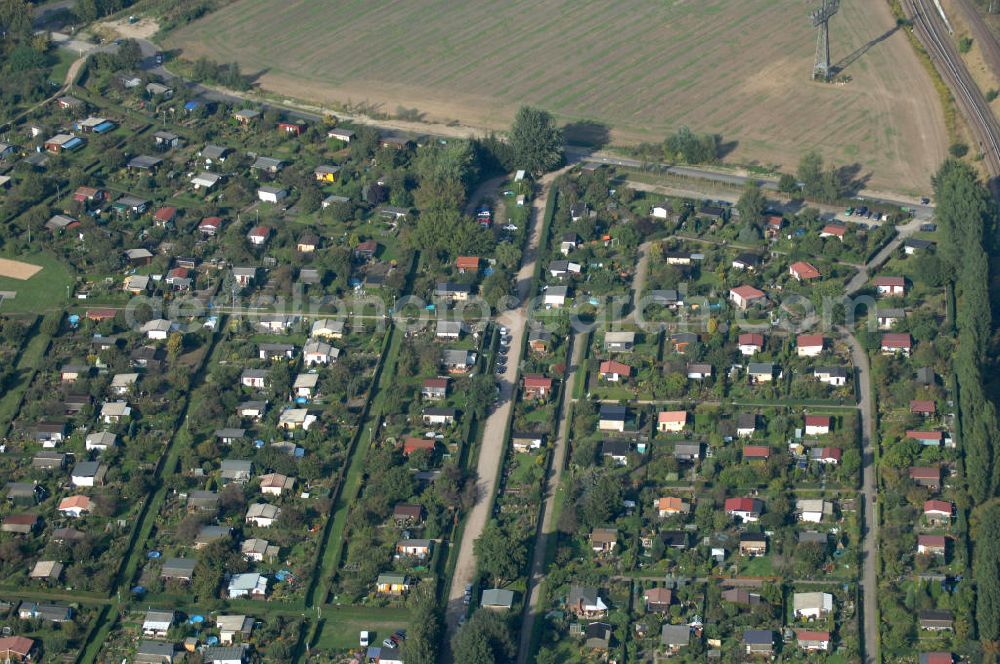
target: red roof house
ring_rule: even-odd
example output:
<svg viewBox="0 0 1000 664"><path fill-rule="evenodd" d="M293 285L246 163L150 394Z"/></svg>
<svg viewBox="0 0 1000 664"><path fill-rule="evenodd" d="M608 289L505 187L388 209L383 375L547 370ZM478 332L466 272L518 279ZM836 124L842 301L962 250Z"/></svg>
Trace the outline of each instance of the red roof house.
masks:
<svg viewBox="0 0 1000 664"><path fill-rule="evenodd" d="M173 223L177 214L177 208L172 206L166 206L158 209L153 216L154 224L158 226L166 226Z"/></svg>
<svg viewBox="0 0 1000 664"><path fill-rule="evenodd" d="M271 229L265 225L261 225L255 227L249 232L247 236L251 243L255 245L261 245L265 243L271 234Z"/></svg>
<svg viewBox="0 0 1000 664"><path fill-rule="evenodd" d="M801 649L808 651L825 651L829 650L830 640L830 633L826 631L798 629L795 632L798 645Z"/></svg>
<svg viewBox="0 0 1000 664"><path fill-rule="evenodd" d="M805 418L805 431L807 435L822 435L830 432L831 419L829 416L807 415Z"/></svg>
<svg viewBox="0 0 1000 664"><path fill-rule="evenodd" d="M747 497L727 498L724 504L724 509L727 515L740 517L744 520L753 521L757 520L763 510L763 503L760 499Z"/></svg>
<svg viewBox="0 0 1000 664"><path fill-rule="evenodd" d="M744 333L739 335L738 340L739 349L743 355L751 355L763 349L764 339L763 335L758 333Z"/></svg>
<svg viewBox="0 0 1000 664"><path fill-rule="evenodd" d="M797 355L801 357L812 357L821 354L825 345L825 340L823 335L810 335L805 334L797 336L796 345Z"/></svg>
<svg viewBox="0 0 1000 664"><path fill-rule="evenodd" d="M946 552L947 540L946 536L940 535L918 534L918 554L929 554L942 555Z"/></svg>
<svg viewBox="0 0 1000 664"><path fill-rule="evenodd" d="M631 367L623 363L613 360L608 360L601 363L599 368L599 372L602 379L617 382L631 375Z"/></svg>
<svg viewBox="0 0 1000 664"><path fill-rule="evenodd" d="M847 226L843 224L826 224L820 232L820 237L836 237L842 241L846 233Z"/></svg>
<svg viewBox="0 0 1000 664"><path fill-rule="evenodd" d="M98 321L112 319L115 317L116 313L115 309L89 309L86 313L87 320Z"/></svg>
<svg viewBox="0 0 1000 664"><path fill-rule="evenodd" d="M936 411L936 403L932 400L911 400L910 405L910 413L928 416L934 415Z"/></svg>
<svg viewBox="0 0 1000 664"><path fill-rule="evenodd" d="M822 463L826 463L835 464L840 462L842 458L842 451L840 448L832 447L822 447L813 456L814 459Z"/></svg>
<svg viewBox="0 0 1000 664"><path fill-rule="evenodd" d="M688 415L686 411L665 411L658 413L657 425L659 432L678 432L683 430L687 423Z"/></svg>
<svg viewBox="0 0 1000 664"><path fill-rule="evenodd" d="M763 445L748 445L743 448L743 460L754 461L766 460L769 458L771 451L770 447Z"/></svg>
<svg viewBox="0 0 1000 664"><path fill-rule="evenodd" d="M297 136L301 135L301 134L304 129L304 125L296 122L278 122L278 129L288 134L293 134Z"/></svg>
<svg viewBox="0 0 1000 664"><path fill-rule="evenodd" d="M473 272L477 272L479 268L480 260L478 256L459 256L456 260L456 267L459 273Z"/></svg>
<svg viewBox="0 0 1000 664"><path fill-rule="evenodd" d="M909 355L912 345L912 339L909 333L887 333L882 335L881 346L881 350L883 354L892 354L897 352Z"/></svg>
<svg viewBox="0 0 1000 664"><path fill-rule="evenodd" d="M207 217L202 220L198 227L199 231L206 235L213 236L217 234L221 230L222 220L220 217Z"/></svg>
<svg viewBox="0 0 1000 664"><path fill-rule="evenodd" d="M378 244L373 240L368 240L358 244L354 251L355 256L362 259L369 260L373 258L377 252L378 248Z"/></svg>
<svg viewBox="0 0 1000 664"><path fill-rule="evenodd" d="M30 638L22 636L12 636L0 638L0 661L25 661L30 659L35 646L35 641Z"/></svg>
<svg viewBox="0 0 1000 664"><path fill-rule="evenodd" d="M408 456L414 452L422 450L433 452L435 448L436 441L432 438L406 437L403 442L403 452L405 456Z"/></svg>
<svg viewBox="0 0 1000 664"><path fill-rule="evenodd" d="M552 389L552 379L538 375L525 375L523 379L524 391L524 397L530 399L546 399L549 395Z"/></svg>
<svg viewBox="0 0 1000 664"><path fill-rule="evenodd" d="M730 290L730 299L738 308L745 309L755 304L762 303L766 298L765 293L749 285L743 285Z"/></svg>
<svg viewBox="0 0 1000 664"><path fill-rule="evenodd" d="M954 661L953 656L950 652L937 651L939 652L935 652L921 653L920 660L920 664L953 664Z"/></svg>
<svg viewBox="0 0 1000 664"><path fill-rule="evenodd" d="M948 501L931 499L924 502L923 512L926 517L934 519L950 519L954 513L954 504Z"/></svg>
<svg viewBox="0 0 1000 664"><path fill-rule="evenodd" d="M876 288L878 294L883 295L905 295L905 278L896 276L882 276L874 278L873 284Z"/></svg>
<svg viewBox="0 0 1000 664"><path fill-rule="evenodd" d="M104 199L104 192L101 190L93 187L85 186L79 186L73 196L73 200L82 203L96 201L100 201Z"/></svg>
<svg viewBox="0 0 1000 664"><path fill-rule="evenodd" d="M789 266L789 274L798 281L809 280L821 277L821 275L817 268L805 261L798 261Z"/></svg>

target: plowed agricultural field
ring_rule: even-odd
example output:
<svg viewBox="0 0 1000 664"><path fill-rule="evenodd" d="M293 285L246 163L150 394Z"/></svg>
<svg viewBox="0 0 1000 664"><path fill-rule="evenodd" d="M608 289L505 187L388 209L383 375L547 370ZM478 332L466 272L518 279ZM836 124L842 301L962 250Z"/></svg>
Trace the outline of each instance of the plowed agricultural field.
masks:
<svg viewBox="0 0 1000 664"><path fill-rule="evenodd" d="M474 127L504 129L518 106L526 102L546 108L566 122L592 120L609 124L617 142L657 140L684 123L697 131L712 131L738 142L731 160L794 166L804 151L819 146L830 161L841 165L859 163L871 177L869 185L900 191L924 192L948 145L942 113L933 85L901 31L879 42L843 72L853 79L843 86L810 82L816 38L807 16L811 3L785 0L630 0L626 2L563 0L240 0L173 34L165 46L182 49L185 57L208 56L221 62L237 61L269 90L321 103L368 100L392 114L398 107L415 108L429 120L457 120ZM886 0L845 0L831 26L834 63L894 27Z"/></svg>

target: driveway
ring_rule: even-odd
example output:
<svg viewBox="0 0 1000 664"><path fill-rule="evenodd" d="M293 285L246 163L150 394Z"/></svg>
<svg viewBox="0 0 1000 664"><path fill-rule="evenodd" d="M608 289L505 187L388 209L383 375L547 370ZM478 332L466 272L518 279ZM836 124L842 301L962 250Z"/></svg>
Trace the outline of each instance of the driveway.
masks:
<svg viewBox="0 0 1000 664"><path fill-rule="evenodd" d="M845 295L852 295L862 289L869 281L871 277L871 272L878 269L886 262L905 240L913 236L919 229L923 221L915 218L903 226L897 226L897 235L851 278L845 287Z"/></svg>
<svg viewBox="0 0 1000 664"><path fill-rule="evenodd" d="M624 322L628 322L634 319L641 299L643 295L648 274L652 249L656 243L655 241L648 241L641 244L638 248L638 259L636 265L636 270L634 274L631 287L632 295L632 306L631 310L626 317Z"/></svg>
<svg viewBox="0 0 1000 664"><path fill-rule="evenodd" d="M878 639L877 609L878 523L875 513L876 487L873 441L873 402L871 392L870 370L867 354L855 337L847 329L838 328L849 344L856 373L862 424L862 487L864 520L862 534L862 613L861 622L864 633L863 651L865 664L875 664Z"/></svg>
<svg viewBox="0 0 1000 664"><path fill-rule="evenodd" d="M532 206L528 243L523 254L521 267L517 275L518 308L503 312L496 322L507 327L512 337L506 372L498 377L500 389L500 404L486 420L476 469L478 474L477 501L467 517L457 556L457 560L446 605L446 648L458 627L459 620L468 611L463 601L466 586L474 582L476 575L476 561L474 553L474 543L482 533L491 516L490 512L496 490L500 468L506 451L506 432L513 405L513 397L518 378L530 303L528 299L531 292L536 260L543 230L542 221L552 182L563 170L545 175L539 182L540 191Z"/></svg>

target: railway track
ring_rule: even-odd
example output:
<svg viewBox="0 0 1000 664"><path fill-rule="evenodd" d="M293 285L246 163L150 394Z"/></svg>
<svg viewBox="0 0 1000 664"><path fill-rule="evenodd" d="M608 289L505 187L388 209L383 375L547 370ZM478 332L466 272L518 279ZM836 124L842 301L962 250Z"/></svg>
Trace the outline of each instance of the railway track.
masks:
<svg viewBox="0 0 1000 664"><path fill-rule="evenodd" d="M918 37L924 45L933 62L951 89L977 140L991 176L991 187L996 195L1000 193L997 181L1000 176L1000 127L982 93L976 85L961 59L940 16L929 0L909 0L909 6L914 27Z"/></svg>

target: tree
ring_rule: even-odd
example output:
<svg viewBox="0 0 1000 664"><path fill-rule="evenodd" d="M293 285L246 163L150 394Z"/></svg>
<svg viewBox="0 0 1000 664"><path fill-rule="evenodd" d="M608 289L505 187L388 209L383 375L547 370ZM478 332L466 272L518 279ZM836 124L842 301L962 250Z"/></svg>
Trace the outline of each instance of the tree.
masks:
<svg viewBox="0 0 1000 664"><path fill-rule="evenodd" d="M183 348L183 334L176 332L170 335L167 340L167 352L170 359L173 360L178 356Z"/></svg>
<svg viewBox="0 0 1000 664"><path fill-rule="evenodd" d="M73 12L83 23L89 23L95 20L99 17L98 9L96 0L77 0Z"/></svg>
<svg viewBox="0 0 1000 664"><path fill-rule="evenodd" d="M554 120L548 112L528 106L521 106L516 115L509 136L514 155L514 164L534 174L539 174L552 170L563 162L564 138L560 129L555 126Z"/></svg>
<svg viewBox="0 0 1000 664"><path fill-rule="evenodd" d="M996 499L983 505L974 512L972 522L972 533L975 544L973 560L973 571L976 583L976 618L980 638L984 641L993 642L994 648L1000 640L1000 502Z"/></svg>
<svg viewBox="0 0 1000 664"><path fill-rule="evenodd" d="M302 213L310 214L320 209L322 198L319 190L312 186L307 186L302 188L298 202L298 208Z"/></svg>
<svg viewBox="0 0 1000 664"><path fill-rule="evenodd" d="M126 39L118 48L117 56L120 64L123 69L134 69L138 67L143 58L141 49L137 41L133 39Z"/></svg>
<svg viewBox="0 0 1000 664"><path fill-rule="evenodd" d="M688 127L684 126L665 140L663 145L664 157L668 160L680 160L690 164L708 163L717 160L719 151L719 136L712 134L695 134Z"/></svg>
<svg viewBox="0 0 1000 664"><path fill-rule="evenodd" d="M984 393L983 380L985 350L990 341L992 320L988 284L990 280L989 261L986 250L986 238L993 238L996 218L991 198L970 165L949 158L933 178L937 203L935 214L941 232L940 257L948 273L955 282L956 298L956 321L959 341L953 363L961 397L959 413L966 472L970 497L978 504L1000 490L1000 465L995 451L1000 448L1000 434L995 409Z"/></svg>
<svg viewBox="0 0 1000 664"><path fill-rule="evenodd" d="M492 307L498 308L503 304L505 297L511 294L511 281L509 276L505 271L499 270L493 273L484 279L482 286L482 294L487 303Z"/></svg>
<svg viewBox="0 0 1000 664"><path fill-rule="evenodd" d="M752 180L748 180L740 197L736 205L741 221L744 225L758 230L762 227L764 220L764 212L766 205L766 200L758 183Z"/></svg>
<svg viewBox="0 0 1000 664"><path fill-rule="evenodd" d="M513 269L520 265L522 254L521 248L513 243L504 243L497 246L496 253L496 258L499 265L504 268L509 269Z"/></svg>
<svg viewBox="0 0 1000 664"><path fill-rule="evenodd" d="M472 415L478 420L484 419L496 390L493 378L488 374L480 374L470 378L464 390L464 412Z"/></svg>
<svg viewBox="0 0 1000 664"><path fill-rule="evenodd" d="M45 57L43 53L26 44L22 44L14 49L9 55L8 66L11 72L25 72L35 69L39 69L45 66Z"/></svg>
<svg viewBox="0 0 1000 664"><path fill-rule="evenodd" d="M21 36L30 33L31 25L31 5L24 0L0 0L0 33L7 33L12 35Z"/></svg>
<svg viewBox="0 0 1000 664"><path fill-rule="evenodd" d="M579 513L583 525L590 528L606 525L618 512L622 503L622 484L620 480L611 474L604 474L590 490L584 496L581 502Z"/></svg>
<svg viewBox="0 0 1000 664"><path fill-rule="evenodd" d="M800 161L797 172L798 181L802 182L803 193L809 198L816 199L822 191L823 169L823 159L819 152L815 151L811 151L802 156Z"/></svg>
<svg viewBox="0 0 1000 664"><path fill-rule="evenodd" d="M513 541L496 522L491 520L474 544L474 550L480 569L490 576L495 586L502 586L517 577L527 560L526 548L522 542Z"/></svg>
<svg viewBox="0 0 1000 664"><path fill-rule="evenodd" d="M797 179L791 174L783 173L779 179L778 184L778 188L780 192L790 195L797 195L800 191Z"/></svg>
<svg viewBox="0 0 1000 664"><path fill-rule="evenodd" d="M402 647L403 660L409 664L435 664L438 656L438 645L440 640L441 622L432 592L420 592L416 599L411 612L412 618L407 636Z"/></svg>
<svg viewBox="0 0 1000 664"><path fill-rule="evenodd" d="M466 664L491 664L513 660L516 654L516 649L510 627L504 617L492 611L476 611L467 623L456 632L451 643L454 661Z"/></svg>

